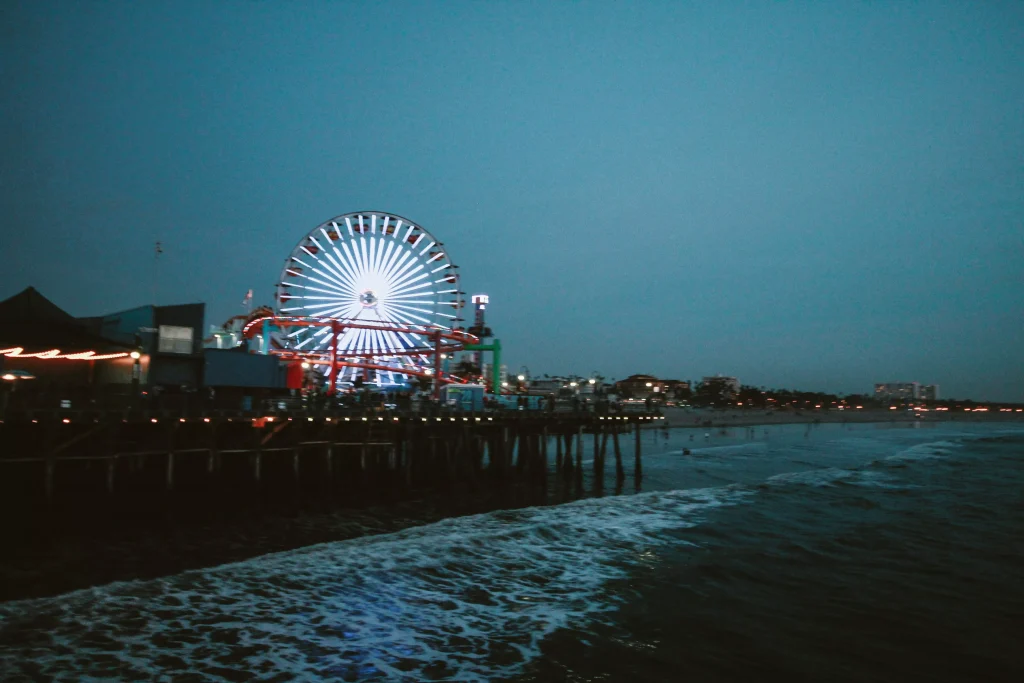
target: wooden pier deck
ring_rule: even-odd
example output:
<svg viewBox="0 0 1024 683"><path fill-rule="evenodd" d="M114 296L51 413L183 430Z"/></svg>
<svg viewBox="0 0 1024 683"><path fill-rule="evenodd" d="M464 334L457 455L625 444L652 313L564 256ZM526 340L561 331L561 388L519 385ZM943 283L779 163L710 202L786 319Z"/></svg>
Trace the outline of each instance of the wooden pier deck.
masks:
<svg viewBox="0 0 1024 683"><path fill-rule="evenodd" d="M86 412L51 411L9 416L0 425L0 494L9 506L24 508L118 503L126 509L156 505L174 498L199 505L236 496L343 496L371 489L385 494L403 490L506 481L529 481L544 486L553 473L570 480L582 477L585 452L592 453L592 468L598 484L604 475L606 458L615 458L615 476L620 485L628 465L637 481L642 475L640 430L644 427L660 425L661 414L632 412L607 414L527 411L485 412L362 412L348 411L178 414L166 412ZM623 463L622 438L634 437L633 463Z"/></svg>

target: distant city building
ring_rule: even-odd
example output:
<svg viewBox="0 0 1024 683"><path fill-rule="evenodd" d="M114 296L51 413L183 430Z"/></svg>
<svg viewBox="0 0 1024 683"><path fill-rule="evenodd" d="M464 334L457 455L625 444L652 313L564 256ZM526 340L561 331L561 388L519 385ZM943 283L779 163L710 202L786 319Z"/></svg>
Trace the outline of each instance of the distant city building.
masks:
<svg viewBox="0 0 1024 683"><path fill-rule="evenodd" d="M645 400L648 396L656 398L664 397L671 398L688 395L690 383L684 380L663 380L651 375L637 374L615 383L615 392L622 395Z"/></svg>
<svg viewBox="0 0 1024 683"><path fill-rule="evenodd" d="M691 385L689 381L685 380L677 380L667 379L662 381L663 392L670 397L682 398L690 396Z"/></svg>
<svg viewBox="0 0 1024 683"><path fill-rule="evenodd" d="M939 385L925 385L920 387L919 398L925 401L936 401L940 399Z"/></svg>
<svg viewBox="0 0 1024 683"><path fill-rule="evenodd" d="M920 398L920 385L916 382L889 382L887 383L876 383L874 386L874 395L876 399L884 401L903 400L916 400Z"/></svg>
<svg viewBox="0 0 1024 683"><path fill-rule="evenodd" d="M719 386L725 394L734 395L740 391L740 382L737 378L718 375L714 376L707 376L702 378L702 383L706 386Z"/></svg>
<svg viewBox="0 0 1024 683"><path fill-rule="evenodd" d="M615 383L615 390L618 394L629 397L644 399L653 394L660 394L662 388L660 380L653 375L637 374Z"/></svg>

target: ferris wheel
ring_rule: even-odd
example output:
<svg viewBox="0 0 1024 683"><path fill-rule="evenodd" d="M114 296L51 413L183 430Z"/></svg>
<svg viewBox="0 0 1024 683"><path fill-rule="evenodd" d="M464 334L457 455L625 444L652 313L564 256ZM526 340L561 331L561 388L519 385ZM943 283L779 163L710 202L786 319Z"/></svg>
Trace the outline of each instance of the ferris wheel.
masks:
<svg viewBox="0 0 1024 683"><path fill-rule="evenodd" d="M344 214L322 223L298 242L285 263L276 292L281 316L336 319L343 330L331 336L332 327L300 327L282 334L277 342L285 348L305 352L326 351L335 343L337 356L351 364L340 368L335 378L343 382L367 373L365 368L374 368L370 380L379 385L403 383L405 372L430 365L430 333L460 329L463 300L456 266L452 264L443 244L420 226L400 216L373 211Z"/></svg>

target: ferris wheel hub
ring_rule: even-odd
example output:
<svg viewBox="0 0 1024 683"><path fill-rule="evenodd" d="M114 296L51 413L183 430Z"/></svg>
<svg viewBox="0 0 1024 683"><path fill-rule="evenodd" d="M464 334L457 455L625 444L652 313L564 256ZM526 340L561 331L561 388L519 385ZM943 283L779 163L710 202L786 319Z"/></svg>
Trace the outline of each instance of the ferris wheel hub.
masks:
<svg viewBox="0 0 1024 683"><path fill-rule="evenodd" d="M373 290L368 289L359 294L359 302L365 307L371 307L377 304L379 298Z"/></svg>

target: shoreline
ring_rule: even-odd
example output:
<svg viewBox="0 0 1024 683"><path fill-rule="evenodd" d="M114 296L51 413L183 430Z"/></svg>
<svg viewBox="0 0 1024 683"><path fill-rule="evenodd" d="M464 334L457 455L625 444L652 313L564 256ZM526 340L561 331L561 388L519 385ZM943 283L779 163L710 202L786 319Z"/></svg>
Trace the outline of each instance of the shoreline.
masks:
<svg viewBox="0 0 1024 683"><path fill-rule="evenodd" d="M834 410L787 411L695 409L679 408L663 408L661 412L665 418L663 424L646 427L682 429L741 427L798 424L819 424L914 423L942 424L953 423L1003 423L1024 425L1024 413L999 413L933 412L917 414L877 409L840 411Z"/></svg>

